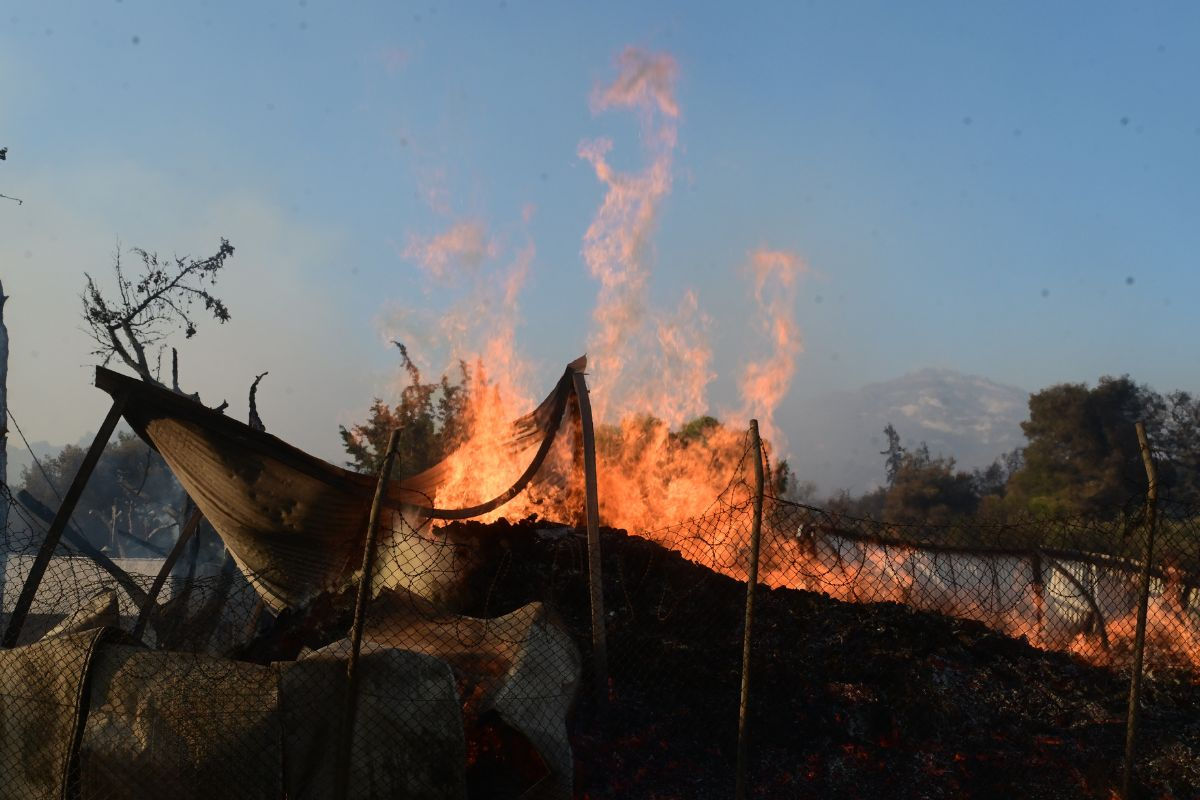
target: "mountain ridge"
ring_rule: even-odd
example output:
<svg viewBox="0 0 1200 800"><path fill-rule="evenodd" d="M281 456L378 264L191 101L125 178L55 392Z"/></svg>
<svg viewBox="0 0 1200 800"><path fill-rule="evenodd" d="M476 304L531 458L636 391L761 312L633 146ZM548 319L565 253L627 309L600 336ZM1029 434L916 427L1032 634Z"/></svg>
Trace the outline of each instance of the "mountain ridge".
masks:
<svg viewBox="0 0 1200 800"><path fill-rule="evenodd" d="M843 489L859 494L883 483L884 476L882 451L886 446L884 426L893 424L904 446L911 449L925 442L932 454L954 458L960 469L984 468L1004 453L1025 445L1020 423L1027 418L1029 392L1018 387L1002 384L985 377L937 367L924 367L891 379L866 384L856 389L824 393L801 403L801 425L793 432L790 462L799 480L815 482L824 495Z"/></svg>

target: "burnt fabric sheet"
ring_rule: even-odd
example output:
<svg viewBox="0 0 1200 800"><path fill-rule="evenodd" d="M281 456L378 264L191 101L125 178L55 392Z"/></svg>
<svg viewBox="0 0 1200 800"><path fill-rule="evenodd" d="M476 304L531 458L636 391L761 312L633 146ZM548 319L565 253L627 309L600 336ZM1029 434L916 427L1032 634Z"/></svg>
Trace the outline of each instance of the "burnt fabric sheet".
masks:
<svg viewBox="0 0 1200 800"><path fill-rule="evenodd" d="M193 654L150 650L122 643L120 631L103 628L54 637L0 653L0 766L0 800L42 800L46 798L207 800L211 798L326 798L334 795L333 757L346 700L346 642L340 642L301 661L259 665ZM370 644L359 663L358 711L352 741L349 798L407 797L422 800L459 800L466 796L466 748L461 707L454 676L446 661L428 655Z"/></svg>
<svg viewBox="0 0 1200 800"><path fill-rule="evenodd" d="M10 650L0 650L0 763L5 771L0 783L0 799L62 798L67 796L74 748L82 725L89 667L105 631L101 629L61 636Z"/></svg>
<svg viewBox="0 0 1200 800"><path fill-rule="evenodd" d="M366 645L357 666L360 678L350 771L349 796L353 798L427 798L431 800L460 800L466 797L466 743L459 698L452 673L445 661L417 653ZM274 664L280 673L285 751L287 798L321 800L334 796L334 753L346 683L346 665L350 649L349 640L341 640L298 661Z"/></svg>
<svg viewBox="0 0 1200 800"><path fill-rule="evenodd" d="M100 368L96 375L96 385L113 395L127 397L124 416L133 429L159 452L177 478L219 534L256 591L273 610L302 607L316 595L343 587L361 561L361 548L377 479L333 466L279 440L174 392ZM525 472L505 492L479 505L462 509L431 508L431 500L451 474L445 461L415 476L390 483L385 501L393 511L409 506L422 516L447 519L475 516L501 506L522 490L537 471L556 437L573 388L572 375L585 364L581 359L569 366L548 397L531 413L513 422L507 446L519 452L537 446Z"/></svg>
<svg viewBox="0 0 1200 800"><path fill-rule="evenodd" d="M278 716L279 692L274 669L199 655L148 650L126 645L103 646L93 665L89 708L80 753L80 797L102 799L161 797L176 800L205 800L209 798L262 798L282 796L282 748Z"/></svg>
<svg viewBox="0 0 1200 800"><path fill-rule="evenodd" d="M463 687L464 700L478 715L492 710L530 741L549 772L530 796L548 800L568 800L573 794L573 760L566 723L583 667L573 639L542 603L531 603L503 616L485 619L437 612L419 597L384 592L372 605L365 637L370 643L425 653L448 661Z"/></svg>

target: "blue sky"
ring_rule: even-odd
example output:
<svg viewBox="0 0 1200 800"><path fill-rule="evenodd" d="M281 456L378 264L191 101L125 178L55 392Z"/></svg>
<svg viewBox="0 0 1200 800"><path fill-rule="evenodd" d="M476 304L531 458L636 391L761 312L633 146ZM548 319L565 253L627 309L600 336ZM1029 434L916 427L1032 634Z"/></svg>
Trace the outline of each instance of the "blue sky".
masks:
<svg viewBox="0 0 1200 800"><path fill-rule="evenodd" d="M747 324L755 310L740 267L756 247L792 251L809 266L793 308L805 348L777 417L782 429L802 427L805 399L935 365L1029 388L1126 372L1161 389L1200 389L1195 298L1200 295L1200 105L1198 98L1200 8L1187 3L781 3L773 4L492 2L467 4L331 3L123 2L0 4L0 145L11 149L0 169L0 192L26 200L0 205L0 264L12 340L10 404L30 438L69 441L96 427L106 403L89 384L88 342L76 322L83 270L106 275L117 245L204 255L224 234L239 249L220 285L234 320L180 346L185 382L213 402L227 396L239 416L253 375L269 368L260 403L271 430L330 459L338 456L336 430L393 387L395 356L385 343L391 321L415 308L435 317L468 290L432 283L404 253L409 244L469 220L484 226L492 246L482 270L503 269L529 252L516 339L544 390L565 362L587 349L597 288L581 256L584 235L604 198L604 187L578 151L581 142L607 137L615 167L636 173L650 158L637 113L589 105L594 88L615 79L615 58L630 45L677 62L678 139L647 255L650 304L669 311L690 288L710 320L713 409L735 406L737 371L766 346Z"/></svg>

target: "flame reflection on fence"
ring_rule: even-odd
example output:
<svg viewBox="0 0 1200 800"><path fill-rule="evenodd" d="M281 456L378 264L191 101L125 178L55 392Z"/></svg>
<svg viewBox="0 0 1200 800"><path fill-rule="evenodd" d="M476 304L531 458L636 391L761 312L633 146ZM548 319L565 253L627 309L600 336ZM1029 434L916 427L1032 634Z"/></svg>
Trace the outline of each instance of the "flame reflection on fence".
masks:
<svg viewBox="0 0 1200 800"><path fill-rule="evenodd" d="M1044 649L1071 652L1099 665L1121 665L1131 658L1136 625L1140 560L1136 557L1144 532L1126 525L1079 520L1038 521L932 529L893 525L866 519L846 518L818 509L768 497L759 582L771 587L807 590L854 603L896 602L918 609L976 621ZM1180 554L1197 541L1182 523L1163 532L1175 534L1176 542L1164 541L1160 552L1168 553L1152 568L1146 632L1149 656L1157 662L1200 669L1200 611L1196 599L1200 573L1180 566ZM735 499L726 504L706 525L696 520L645 534L701 564L744 581L751 512L745 500ZM1041 544L1072 540L1062 532L1086 530L1094 543L1112 542L1109 552Z"/></svg>

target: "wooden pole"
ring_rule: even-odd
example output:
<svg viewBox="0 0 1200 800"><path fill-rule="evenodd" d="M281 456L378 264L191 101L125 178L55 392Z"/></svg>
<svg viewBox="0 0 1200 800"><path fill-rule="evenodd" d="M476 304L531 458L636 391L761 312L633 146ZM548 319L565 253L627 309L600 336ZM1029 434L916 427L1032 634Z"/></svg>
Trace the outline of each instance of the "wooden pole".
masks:
<svg viewBox="0 0 1200 800"><path fill-rule="evenodd" d="M1035 553L1031 559L1032 577L1032 589L1035 612L1035 628L1039 646L1044 639L1045 631L1045 607L1044 578L1042 560L1040 553Z"/></svg>
<svg viewBox="0 0 1200 800"><path fill-rule="evenodd" d="M141 607L132 632L132 637L140 641L151 616L156 607L156 602L167 577L180 557L187 543L197 531L204 516L198 507L194 507L189 517L182 528L176 542L161 566Z"/></svg>
<svg viewBox="0 0 1200 800"><path fill-rule="evenodd" d="M8 427L7 381L9 354L9 338L7 329L4 319L4 308L8 297L4 295L2 282L0 282L0 480L6 487L11 485L8 477L7 442ZM8 503L0 503L0 531L8 532Z"/></svg>
<svg viewBox="0 0 1200 800"><path fill-rule="evenodd" d="M347 666L347 695L338 743L335 797L344 800L348 796L355 720L357 708L358 666L367 604L369 599L374 567L377 535L381 513L398 447L400 429L394 429L391 433L372 505L365 539L362 566L362 574L359 583L351 632L351 650Z"/></svg>
<svg viewBox="0 0 1200 800"><path fill-rule="evenodd" d="M745 611L742 671L739 709L735 800L744 800L747 792L746 772L747 774L748 734L747 724L750 686L750 664L756 587L758 580L758 570L763 506L764 480L762 449L757 420L750 420L750 433L754 460L755 488L747 583L747 593Z"/></svg>
<svg viewBox="0 0 1200 800"><path fill-rule="evenodd" d="M1143 668L1151 567L1157 519L1157 480L1155 464L1148 442L1144 425L1140 420L1135 426L1148 483L1146 502L1146 514L1147 532L1144 561L1140 577L1140 588L1134 647L1134 660L1130 684L1122 783L1122 797L1126 800L1131 799L1133 764L1134 760Z"/></svg>
<svg viewBox="0 0 1200 800"><path fill-rule="evenodd" d="M97 433L54 518L22 588L0 646L10 648L16 645L33 600L46 570L74 510L123 412L127 399L127 395L121 394L116 397L111 408Z"/></svg>
<svg viewBox="0 0 1200 800"><path fill-rule="evenodd" d="M576 370L573 377L575 391L579 406L583 444L588 538L588 562L596 700L599 708L603 708L607 701L608 693L608 670L605 619L602 580L602 558L599 533L598 485L596 461L594 429L589 396L584 374Z"/></svg>

